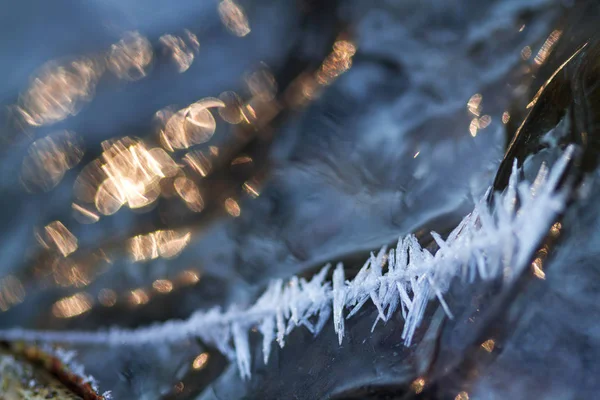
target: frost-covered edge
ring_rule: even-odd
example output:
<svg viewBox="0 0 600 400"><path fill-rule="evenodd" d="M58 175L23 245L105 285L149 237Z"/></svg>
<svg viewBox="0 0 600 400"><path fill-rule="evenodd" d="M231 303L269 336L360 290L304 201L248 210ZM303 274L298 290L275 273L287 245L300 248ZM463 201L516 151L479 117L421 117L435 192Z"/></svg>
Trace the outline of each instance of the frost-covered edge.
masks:
<svg viewBox="0 0 600 400"><path fill-rule="evenodd" d="M342 263L334 269L332 283L325 280L330 265L326 266L309 281L294 276L287 282L280 280L272 281L262 296L250 308L242 309L233 307L225 312L218 308L196 312L187 320L171 321L131 330L115 328L94 332L72 331L37 331L18 329L0 330L0 339L52 342L99 344L139 344L153 342L176 342L193 336L215 346L231 359L236 359L242 378L249 378L251 361L248 332L256 327L263 337L264 363L268 361L272 343L275 339L282 348L285 343L285 338L295 327L303 325L317 336L332 314L335 332L341 345L344 334L344 320L354 315L369 300L376 306L378 313L373 329L379 320L387 321L396 310L400 309L405 322L402 337L406 345L410 344L430 299L437 297L448 316L453 317L443 297L453 279L459 277L471 284L477 276L485 281L503 276L507 281L519 276L526 267L537 246L564 207L568 194L566 189L558 190L558 185L575 148L570 145L550 171L546 165L542 165L533 183L520 181L516 160L505 192L494 194L494 208L488 208L486 201L491 188L476 206L444 240L439 234L431 232L440 249L434 254L423 248L412 233L400 239L396 248L389 251L384 246L377 255L372 254L353 280L346 280ZM344 309L352 309L345 317Z"/></svg>
<svg viewBox="0 0 600 400"><path fill-rule="evenodd" d="M39 348L44 353L54 357L60 361L70 372L82 379L81 384L89 384L93 391L97 393L99 390L98 383L94 377L86 374L84 366L74 361L76 355L75 351L52 346L45 344ZM12 371L18 375L23 375L23 368L12 355L0 355L0 378L5 374ZM111 400L112 396L110 391L106 391L101 396L106 400Z"/></svg>
<svg viewBox="0 0 600 400"><path fill-rule="evenodd" d="M94 392L99 393L99 385L97 380L93 376L86 374L85 367L81 364L75 361L77 352L73 350L68 350L63 348L50 346L46 343L39 348L44 352L57 358L62 362L70 372L82 378L82 383L84 384L89 383ZM111 391L106 391L102 393L103 400L111 400L112 396Z"/></svg>

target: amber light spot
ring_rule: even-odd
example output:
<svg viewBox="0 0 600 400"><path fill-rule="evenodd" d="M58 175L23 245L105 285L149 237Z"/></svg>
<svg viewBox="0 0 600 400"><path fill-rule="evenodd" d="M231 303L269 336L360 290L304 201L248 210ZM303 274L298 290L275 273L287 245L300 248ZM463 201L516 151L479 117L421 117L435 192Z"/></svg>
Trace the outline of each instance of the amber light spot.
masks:
<svg viewBox="0 0 600 400"><path fill-rule="evenodd" d="M490 116L489 115L485 115L480 118L473 118L470 124L469 129L470 133L472 137L476 137L479 130L487 128L490 124L492 120Z"/></svg>
<svg viewBox="0 0 600 400"><path fill-rule="evenodd" d="M317 82L322 85L328 85L333 82L333 80L346 71L352 66L352 58L356 51L356 48L354 44L346 40L337 40L333 46L333 51L324 61L320 68L317 72L315 77Z"/></svg>
<svg viewBox="0 0 600 400"><path fill-rule="evenodd" d="M179 73L182 73L188 70L192 63L199 48L199 43L196 36L191 32L186 30L186 37L185 39L181 37L167 34L160 37L159 41L163 47L163 51L170 56L173 62L176 66Z"/></svg>
<svg viewBox="0 0 600 400"><path fill-rule="evenodd" d="M490 339L488 340L487 340L481 344L481 347L490 353L494 350L495 346L495 341L491 339Z"/></svg>
<svg viewBox="0 0 600 400"><path fill-rule="evenodd" d="M455 396L455 400L469 400L469 396L467 392L463 391L459 393L458 393L456 397Z"/></svg>
<svg viewBox="0 0 600 400"><path fill-rule="evenodd" d="M246 16L242 7L232 0L222 0L218 6L218 10L220 18L224 26L233 34L239 37L243 37L250 33L251 30Z"/></svg>
<svg viewBox="0 0 600 400"><path fill-rule="evenodd" d="M533 274L538 278L544 280L545 278L545 273L543 270L543 261L542 259L538 257L532 262L531 266Z"/></svg>
<svg viewBox="0 0 600 400"><path fill-rule="evenodd" d="M255 124L257 120L257 114L252 104L248 103L246 103L242 108L242 115L245 122L249 124Z"/></svg>
<svg viewBox="0 0 600 400"><path fill-rule="evenodd" d="M59 131L37 140L32 143L29 148L27 154L23 160L21 170L21 180L24 186L28 191L32 192L40 190L44 191L48 191L55 187L62 179L67 171L77 165L82 158L84 153L82 141L75 133L68 131Z"/></svg>
<svg viewBox="0 0 600 400"><path fill-rule="evenodd" d="M53 244L56 249L65 257L77 250L78 246L78 241L76 237L59 221L54 221L49 224L45 227L45 231L48 238Z"/></svg>
<svg viewBox="0 0 600 400"><path fill-rule="evenodd" d="M551 236L556 237L560 235L560 232L562 228L562 226L560 222L554 223L550 230L550 232Z"/></svg>
<svg viewBox="0 0 600 400"><path fill-rule="evenodd" d="M174 188L183 201L184 200L187 206L191 211L198 212L202 211L204 207L204 202L197 186L192 180L186 177L177 177L174 182Z"/></svg>
<svg viewBox="0 0 600 400"><path fill-rule="evenodd" d="M83 287L89 285L92 280L91 272L86 268L78 264L72 258L67 258L57 257L52 266L52 272L55 283L60 286L65 287L75 286L76 287Z"/></svg>
<svg viewBox="0 0 600 400"><path fill-rule="evenodd" d="M159 116L159 120L167 120L164 126L159 133L159 138L163 147L169 151L177 149L186 149L193 145L201 144L210 140L214 134L216 127L216 122L212 114L209 109L217 107L225 107L225 103L219 99L213 98L205 98L184 108L171 114L168 110L162 112L164 115Z"/></svg>
<svg viewBox="0 0 600 400"><path fill-rule="evenodd" d="M169 280L163 279L159 279L154 281L152 285L154 289L155 290L159 293L165 294L171 292L173 289L173 283Z"/></svg>
<svg viewBox="0 0 600 400"><path fill-rule="evenodd" d="M156 238L154 234L148 234L144 235L139 235L134 237L129 240L128 245L128 250L131 257L133 261L145 261L155 259L159 256L157 243Z"/></svg>
<svg viewBox="0 0 600 400"><path fill-rule="evenodd" d="M60 318L71 318L82 314L88 311L92 308L93 300L89 294L82 292L69 297L61 299L54 303L52 307L52 312L55 317Z"/></svg>
<svg viewBox="0 0 600 400"><path fill-rule="evenodd" d="M115 213L122 207L125 202L125 198L124 197L113 180L108 179L102 183L98 189L95 198L95 206L100 213L107 216Z"/></svg>
<svg viewBox="0 0 600 400"><path fill-rule="evenodd" d="M193 369L197 370L201 370L205 368L208 362L209 358L209 354L205 352L200 354L193 360L192 365Z"/></svg>
<svg viewBox="0 0 600 400"><path fill-rule="evenodd" d="M426 382L424 378L417 378L411 383L410 387L412 391L414 391L415 394L420 394L423 390Z"/></svg>
<svg viewBox="0 0 600 400"><path fill-rule="evenodd" d="M95 213L91 210L76 203L72 203L73 216L79 223L86 224L91 224L99 221L100 217Z"/></svg>
<svg viewBox="0 0 600 400"><path fill-rule="evenodd" d="M218 112L221 118L228 123L233 124L238 124L243 121L244 118L242 114L242 100L236 93L231 91L220 93L219 98L225 105L225 107L219 108Z"/></svg>
<svg viewBox="0 0 600 400"><path fill-rule="evenodd" d="M231 216L235 217L239 217L241 214L241 209L238 203L232 198L229 198L225 200L224 205L226 210Z"/></svg>
<svg viewBox="0 0 600 400"><path fill-rule="evenodd" d="M137 306L145 304L149 301L149 297L148 295L143 289L139 288L134 290L130 292L129 299L129 301L132 305Z"/></svg>
<svg viewBox="0 0 600 400"><path fill-rule="evenodd" d="M510 113L507 111L505 111L502 115L502 122L503 124L507 124L510 120Z"/></svg>
<svg viewBox="0 0 600 400"><path fill-rule="evenodd" d="M191 233L187 232L179 232L172 230L166 230L162 231L158 231L154 234L157 238L158 248L160 256L164 258L173 258L180 254L183 249L189 244L191 237Z"/></svg>
<svg viewBox="0 0 600 400"><path fill-rule="evenodd" d="M243 184L243 188L251 197L255 198L259 196L260 195L259 184L255 179L252 179L247 181Z"/></svg>
<svg viewBox="0 0 600 400"><path fill-rule="evenodd" d="M117 295L115 291L111 289L101 289L98 294L98 300L103 306L107 307L111 307L115 305L117 301Z"/></svg>
<svg viewBox="0 0 600 400"><path fill-rule="evenodd" d="M212 168L212 162L203 152L199 151L191 151L184 155L183 160L188 165L201 176L205 177L211 172Z"/></svg>
<svg viewBox="0 0 600 400"><path fill-rule="evenodd" d="M130 239L127 246L129 254L133 261L146 261L158 258L159 256L165 258L172 258L177 256L189 243L191 236L190 232L180 232L172 230L160 230L150 233L136 236Z"/></svg>
<svg viewBox="0 0 600 400"><path fill-rule="evenodd" d="M25 290L19 279L12 275L8 275L0 280L0 311L6 311L12 306L16 305L20 303L24 300L25 296Z"/></svg>
<svg viewBox="0 0 600 400"><path fill-rule="evenodd" d="M146 76L148 68L153 58L153 52L152 47L148 39L143 36L138 32L127 32L124 36L118 43L111 46L107 60L108 67L117 77L127 80L137 80Z"/></svg>
<svg viewBox="0 0 600 400"><path fill-rule="evenodd" d="M467 103L467 110L474 116L479 117L481 112L481 109L482 95L478 93L477 93L472 96L471 97Z"/></svg>
<svg viewBox="0 0 600 400"><path fill-rule="evenodd" d="M242 156L236 157L231 163L232 167L234 165L238 165L243 164L252 163L253 161L251 157L244 155Z"/></svg>
<svg viewBox="0 0 600 400"><path fill-rule="evenodd" d="M559 40L562 35L562 31L558 30L554 30L548 37L544 43L535 57L534 61L538 66L544 63L557 41Z"/></svg>
<svg viewBox="0 0 600 400"><path fill-rule="evenodd" d="M141 141L126 137L122 139L102 142L104 150L99 163L93 163L90 170L84 170L76 182L76 193L82 193L88 198L87 192L100 182L94 197L94 202L99 212L105 215L111 215L117 212L125 203L131 208L139 208L147 206L154 202L160 194L160 187L159 183L162 178L175 176L180 168L162 148L147 149Z"/></svg>
<svg viewBox="0 0 600 400"><path fill-rule="evenodd" d="M177 279L181 284L186 285L193 285L199 282L200 278L200 274L196 271L192 270L184 270L178 275Z"/></svg>
<svg viewBox="0 0 600 400"><path fill-rule="evenodd" d="M68 61L60 62L52 61L44 64L32 79L28 88L20 97L17 109L28 124L34 126L50 125L78 113L84 104L91 100L95 92L96 85L104 70L101 63L89 58L81 58Z"/></svg>

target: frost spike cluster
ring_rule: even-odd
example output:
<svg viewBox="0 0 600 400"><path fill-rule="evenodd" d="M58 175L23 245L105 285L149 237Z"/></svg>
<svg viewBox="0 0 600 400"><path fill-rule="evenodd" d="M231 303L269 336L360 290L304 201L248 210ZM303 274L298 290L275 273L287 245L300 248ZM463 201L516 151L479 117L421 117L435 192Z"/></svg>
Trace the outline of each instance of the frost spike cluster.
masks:
<svg viewBox="0 0 600 400"><path fill-rule="evenodd" d="M558 183L575 149L570 145L551 171L543 164L533 183L519 182L517 166L515 161L507 189L494 197L494 207L490 210L485 201L487 194L449 235L445 241L436 232L431 233L440 249L434 254L421 246L413 234L399 240L396 248L387 252L385 247L376 255L372 254L353 280L346 280L342 265L338 264L333 273L332 283L325 280L330 265L325 267L309 281L293 276L286 284L281 280L272 281L264 293L251 307L244 309L232 308L224 312L218 308L196 312L187 320L170 321L132 330L113 328L105 331L91 332L74 331L50 332L13 329L0 331L0 339L53 342L113 344L131 344L177 342L193 336L213 345L232 359L236 359L242 377L250 378L251 360L248 333L254 327L263 335L264 363L268 361L273 340L283 347L287 336L293 328L303 325L316 336L333 314L333 325L341 344L344 334L344 321L356 313L366 302L371 301L379 311L373 329L379 320L386 321L399 309L405 321L402 337L406 345L410 344L428 303L433 297L437 297L448 316L453 317L442 296L456 277L472 284L477 275L484 281L502 276L508 280L518 277L526 266L539 243L564 207L567 195L566 190L558 191ZM387 263L388 268L384 274L383 268Z"/></svg>

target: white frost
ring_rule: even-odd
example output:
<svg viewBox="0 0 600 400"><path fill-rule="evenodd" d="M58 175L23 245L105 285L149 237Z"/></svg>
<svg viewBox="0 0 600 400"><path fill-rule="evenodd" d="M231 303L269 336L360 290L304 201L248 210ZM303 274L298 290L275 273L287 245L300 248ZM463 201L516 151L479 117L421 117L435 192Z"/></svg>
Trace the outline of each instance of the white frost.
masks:
<svg viewBox="0 0 600 400"><path fill-rule="evenodd" d="M564 207L568 192L557 188L574 150L571 145L550 172L544 164L533 183L519 182L516 161L507 189L494 197L494 206L490 209L486 202L487 194L450 234L445 240L437 233L431 233L439 248L434 254L422 247L414 235L409 235L399 240L396 248L387 252L385 247L376 256L372 254L353 280L347 280L341 263L334 269L332 283L325 280L329 267L325 267L309 281L295 276L286 283L280 280L273 281L261 297L247 309L232 308L224 312L218 308L194 313L188 320L171 321L133 330L113 328L105 331L91 332L74 331L52 332L17 329L0 330L0 339L51 342L111 344L111 345L176 342L193 336L215 346L226 355L237 360L242 378L250 377L251 359L248 332L256 327L263 337L263 355L266 364L274 339L283 348L286 334L302 324L317 336L333 312L333 325L341 345L344 335L344 320L351 317L369 300L377 307L378 314L375 324L380 320L386 322L399 307L405 322L402 337L406 345L410 345L430 300L435 296L451 319L452 314L443 297L455 277L472 283L476 276L486 280L502 277L507 280L514 279L522 273L541 240ZM351 310L345 318L344 310Z"/></svg>

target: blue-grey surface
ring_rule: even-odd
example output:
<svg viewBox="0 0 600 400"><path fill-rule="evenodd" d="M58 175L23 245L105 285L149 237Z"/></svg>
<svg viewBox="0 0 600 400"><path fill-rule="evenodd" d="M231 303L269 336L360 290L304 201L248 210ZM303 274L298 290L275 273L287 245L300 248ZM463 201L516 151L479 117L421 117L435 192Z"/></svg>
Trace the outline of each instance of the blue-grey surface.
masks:
<svg viewBox="0 0 600 400"><path fill-rule="evenodd" d="M201 284L171 300L154 299L141 309L109 313L95 310L67 322L51 317L51 302L80 290L30 288L24 302L0 316L0 326L96 328L116 324L131 326L188 315L197 308L251 302L269 279L306 272L351 253L375 249L434 221L444 229L463 216L492 181L505 146L503 112L516 102L527 103L528 85L534 78L536 67L533 58L569 3L548 0L444 1L332 1L319 17L301 18L301 8L293 3L262 0L243 1L252 31L241 39L224 30L217 14L217 1L126 1L90 2L29 0L11 5L1 16L0 62L0 105L13 105L31 76L45 61L104 51L127 31L137 30L157 46L159 36L188 29L198 36L201 50L189 70L182 74L158 60L146 78L135 82L102 81L93 100L77 115L49 127L16 132L6 127L0 158L1 223L0 276L31 269L37 261L34 230L59 218L78 237L80 248L91 249L105 241L122 241L140 224L154 225L162 205L144 215L124 210L93 225L79 225L71 215L74 179L83 166L99 154L101 140L128 135L153 137L151 121L156 111L172 104L184 105L204 97L215 97L225 90L242 90L244 74L264 62L277 73L295 51L319 58L329 24L346 23L358 48L352 67L304 109L290 113L276 126L275 140L269 153L270 171L259 198L242 200L240 218L223 218L194 232L189 246L175 259L133 264L125 255L113 259L109 270L85 289L94 296L107 287L119 292L151 285L153 281L193 266L203 271ZM349 341L339 349L331 328L314 340L307 332L294 332L286 349L275 352L268 367L258 365L251 382L242 382L233 366L225 370L204 393L183 392L201 398L324 398L364 384L408 384L426 370L413 349L403 349L398 331L401 319L369 334L374 314L365 311L350 328ZM192 342L173 348L159 347L136 349L79 349L80 359L105 389L112 389L116 398L158 399L183 378L202 346ZM474 391L480 398L532 398L541 393L548 398L577 398L559 368L578 368L583 384L592 374L593 359L585 363L572 346L593 340L593 332L578 342L557 338L561 351L552 352L551 340L540 339L539 369L556 373L555 387L529 384L547 374L515 370L511 351L528 358L531 348L509 347ZM26 194L19 180L22 160L31 141L61 127L81 134L88 150L83 162L47 194ZM476 92L482 94L481 113L491 117L491 123L472 137L467 102ZM549 274L544 284L567 296L576 292L568 282ZM557 323L545 309L551 300L535 299L531 319L539 307L543 321ZM220 120L214 141L228 134L228 126ZM580 316L583 332L598 329ZM530 60L523 60L522 50L527 45L534 52ZM577 297L575 306L586 309L586 300ZM581 255L593 254L593 249L581 248ZM593 231L593 222L578 222ZM544 355L555 357L549 367Z"/></svg>

